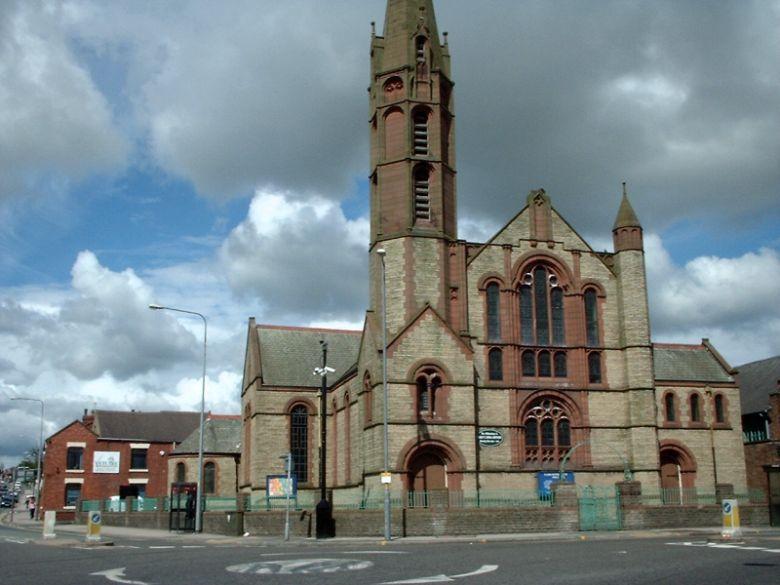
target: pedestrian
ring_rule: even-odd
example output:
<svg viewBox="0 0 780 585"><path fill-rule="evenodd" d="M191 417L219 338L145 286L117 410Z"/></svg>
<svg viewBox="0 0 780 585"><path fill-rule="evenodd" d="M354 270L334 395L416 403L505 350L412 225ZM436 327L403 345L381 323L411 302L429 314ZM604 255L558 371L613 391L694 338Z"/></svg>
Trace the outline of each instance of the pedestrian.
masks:
<svg viewBox="0 0 780 585"><path fill-rule="evenodd" d="M35 513L36 503L34 495L33 497L28 498L28 502L27 506L29 513L29 515L30 519L34 519Z"/></svg>

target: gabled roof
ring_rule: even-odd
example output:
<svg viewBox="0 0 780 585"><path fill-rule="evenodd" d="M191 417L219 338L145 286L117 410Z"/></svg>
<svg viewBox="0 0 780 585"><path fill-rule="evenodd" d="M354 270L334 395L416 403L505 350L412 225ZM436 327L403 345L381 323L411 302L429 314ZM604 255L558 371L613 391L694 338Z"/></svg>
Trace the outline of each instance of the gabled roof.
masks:
<svg viewBox="0 0 780 585"><path fill-rule="evenodd" d="M213 415L204 422L204 453L238 454L241 450L241 436L242 422L240 416ZM199 447L199 429L197 428L177 446L172 455L198 453Z"/></svg>
<svg viewBox="0 0 780 585"><path fill-rule="evenodd" d="M200 412L163 411L155 412L94 410L95 422L93 428L97 435L102 439L116 439L166 443L171 442L180 443L195 429L199 426L200 418Z"/></svg>
<svg viewBox="0 0 780 585"><path fill-rule="evenodd" d="M738 373L737 377L741 390L742 414L764 411L769 407L769 395L778 391L778 380L780 380L780 355L762 360L745 364L737 367Z"/></svg>
<svg viewBox="0 0 780 585"><path fill-rule="evenodd" d="M675 381L686 381L720 383L728 383L733 381L732 377L719 360L705 344L697 345L669 344L655 343L653 347L654 365L654 376L656 380Z"/></svg>
<svg viewBox="0 0 780 585"><path fill-rule="evenodd" d="M260 369L263 386L301 387L317 388L320 384L320 377L313 375L314 368L321 365L322 355L320 339L328 342L327 365L336 371L331 375L333 380L339 379L356 364L362 332L357 331L263 325L258 325L256 329L260 348Z"/></svg>

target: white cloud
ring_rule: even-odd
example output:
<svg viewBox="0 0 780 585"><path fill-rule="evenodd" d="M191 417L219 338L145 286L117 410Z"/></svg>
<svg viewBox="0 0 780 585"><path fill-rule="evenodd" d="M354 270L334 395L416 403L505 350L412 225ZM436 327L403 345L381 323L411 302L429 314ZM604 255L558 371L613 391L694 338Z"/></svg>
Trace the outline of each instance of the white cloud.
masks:
<svg viewBox="0 0 780 585"><path fill-rule="evenodd" d="M33 2L6 2L0 14L0 200L23 194L50 191L51 183L59 183L83 177L90 173L111 170L122 164L127 152L127 144L114 126L109 104L93 83L89 73L75 58L63 31L62 12L56 5Z"/></svg>

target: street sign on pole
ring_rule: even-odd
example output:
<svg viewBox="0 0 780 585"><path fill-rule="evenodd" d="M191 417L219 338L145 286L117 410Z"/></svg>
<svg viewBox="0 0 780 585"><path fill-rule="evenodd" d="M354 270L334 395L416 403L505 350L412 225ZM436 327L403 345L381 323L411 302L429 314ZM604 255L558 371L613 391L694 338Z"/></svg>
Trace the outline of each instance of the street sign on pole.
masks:
<svg viewBox="0 0 780 585"><path fill-rule="evenodd" d="M100 511L95 510L88 513L88 519L86 537L87 542L101 542L102 515Z"/></svg>
<svg viewBox="0 0 780 585"><path fill-rule="evenodd" d="M722 538L730 538L741 537L742 533L740 521L738 500L734 499L724 499L721 504L722 508L723 525L722 534Z"/></svg>

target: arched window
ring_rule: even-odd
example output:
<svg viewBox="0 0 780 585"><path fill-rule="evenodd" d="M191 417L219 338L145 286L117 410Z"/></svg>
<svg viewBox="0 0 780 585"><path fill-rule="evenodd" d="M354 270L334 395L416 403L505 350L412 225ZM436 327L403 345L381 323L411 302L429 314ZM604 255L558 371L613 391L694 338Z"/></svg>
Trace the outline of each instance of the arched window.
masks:
<svg viewBox="0 0 780 585"><path fill-rule="evenodd" d="M546 267L540 265L523 275L520 287L521 342L525 344L548 346L553 345L560 346L565 344L564 296L556 274Z"/></svg>
<svg viewBox="0 0 780 585"><path fill-rule="evenodd" d="M547 351L540 351L538 355L538 373L540 377L551 377L551 362L550 353Z"/></svg>
<svg viewBox="0 0 780 585"><path fill-rule="evenodd" d="M416 54L416 59L418 63L424 63L426 59L425 55L425 51L426 39L424 36L419 36L415 38Z"/></svg>
<svg viewBox="0 0 780 585"><path fill-rule="evenodd" d="M344 453L345 461L344 465L345 471L345 480L348 484L351 479L351 403L348 391L344 396Z"/></svg>
<svg viewBox="0 0 780 585"><path fill-rule="evenodd" d="M430 220L430 201L429 190L430 170L427 164L420 164L414 168L414 194L415 218L419 219Z"/></svg>
<svg viewBox="0 0 780 585"><path fill-rule="evenodd" d="M665 412L665 420L668 422L676 422L676 413L675 398L673 393L667 393L664 398Z"/></svg>
<svg viewBox="0 0 780 585"><path fill-rule="evenodd" d="M489 380L503 380L503 361L502 350L498 348L492 348L489 352L488 356L489 368Z"/></svg>
<svg viewBox="0 0 780 585"><path fill-rule="evenodd" d="M416 108L413 114L413 154L419 156L425 156L429 154L429 124L430 112L425 108Z"/></svg>
<svg viewBox="0 0 780 585"><path fill-rule="evenodd" d="M584 295L586 324L586 339L588 347L596 347L600 345L599 325L598 321L597 300L597 294L595 290L591 288L586 290Z"/></svg>
<svg viewBox="0 0 780 585"><path fill-rule="evenodd" d="M488 341L495 342L501 340L500 313L500 288L498 283L492 282L486 287L487 307L487 335Z"/></svg>
<svg viewBox="0 0 780 585"><path fill-rule="evenodd" d="M364 378L364 415L366 424L372 422L373 418L373 390L370 376L367 372Z"/></svg>
<svg viewBox="0 0 780 585"><path fill-rule="evenodd" d="M216 491L216 467L214 462L209 462L204 464L203 475L203 490L205 494L214 494Z"/></svg>
<svg viewBox="0 0 780 585"><path fill-rule="evenodd" d="M400 108L394 107L384 115L385 125L384 133L385 147L385 157L389 160L395 159L404 156L406 140L405 137L405 117L403 112Z"/></svg>
<svg viewBox="0 0 780 585"><path fill-rule="evenodd" d="M589 383L602 383L601 362L601 356L599 352L590 352L588 355L588 365Z"/></svg>
<svg viewBox="0 0 780 585"><path fill-rule="evenodd" d="M536 363L534 351L527 350L523 352L521 360L522 360L522 376L536 376Z"/></svg>
<svg viewBox="0 0 780 585"><path fill-rule="evenodd" d="M558 378L563 378L567 377L567 357L565 352L559 351L554 354L554 376Z"/></svg>
<svg viewBox="0 0 780 585"><path fill-rule="evenodd" d="M691 422L701 422L700 399L699 394L693 393L690 398L690 418Z"/></svg>
<svg viewBox="0 0 780 585"><path fill-rule="evenodd" d="M437 393L442 384L441 378L436 370L430 369L424 369L418 376L416 380L417 398L417 402L418 412L421 416L432 417L436 415L436 407Z"/></svg>
<svg viewBox="0 0 780 585"><path fill-rule="evenodd" d="M307 483L309 479L308 476L308 421L309 415L307 407L303 405L297 405L290 411L290 451L292 455L293 463L293 470L299 483Z"/></svg>
<svg viewBox="0 0 780 585"><path fill-rule="evenodd" d="M184 483L186 480L186 468L184 462L179 462L176 466L176 483Z"/></svg>
<svg viewBox="0 0 780 585"><path fill-rule="evenodd" d="M562 403L554 398L543 397L532 402L523 418L525 426L524 437L525 460L527 464L534 466L553 467L561 460L571 445L571 438L570 415Z"/></svg>
<svg viewBox="0 0 780 585"><path fill-rule="evenodd" d="M725 423L725 418L724 399L722 394L717 394L714 399L715 411L715 422L720 423Z"/></svg>

